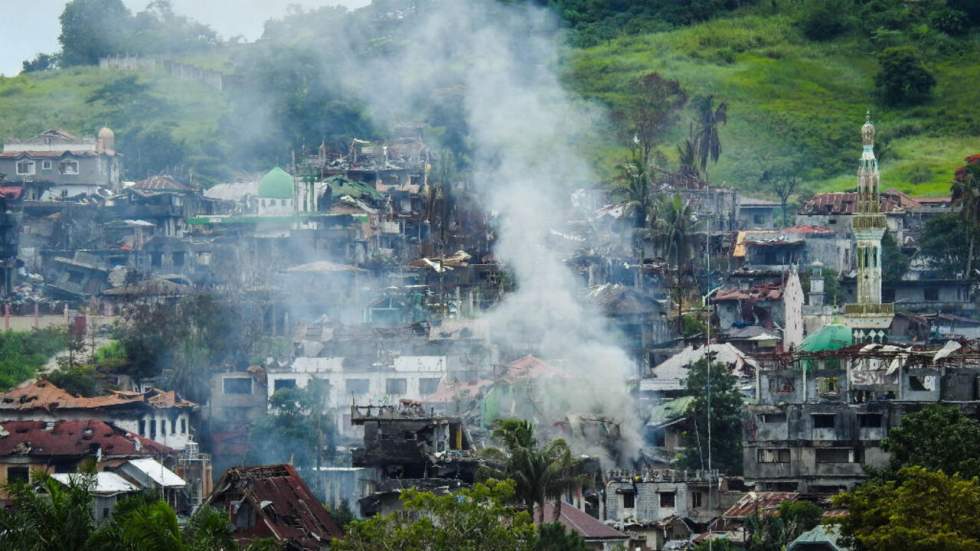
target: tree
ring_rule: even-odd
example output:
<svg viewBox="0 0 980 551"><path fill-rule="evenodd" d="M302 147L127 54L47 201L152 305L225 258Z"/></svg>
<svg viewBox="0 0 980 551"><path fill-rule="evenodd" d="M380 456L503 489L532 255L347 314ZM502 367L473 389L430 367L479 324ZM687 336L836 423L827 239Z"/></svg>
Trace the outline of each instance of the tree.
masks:
<svg viewBox="0 0 980 551"><path fill-rule="evenodd" d="M852 6L850 0L808 0L804 6L799 24L805 36L810 39L819 41L832 39L847 30L849 23L848 19Z"/></svg>
<svg viewBox="0 0 980 551"><path fill-rule="evenodd" d="M302 468L319 467L325 454L331 455L335 441L334 423L327 410L328 388L322 380L312 379L305 388L286 388L276 391L270 399L270 412L256 421L251 428L249 438L250 442L247 461L251 464L290 463Z"/></svg>
<svg viewBox="0 0 980 551"><path fill-rule="evenodd" d="M896 46L884 50L879 57L880 69L875 78L877 93L885 104L896 106L920 104L929 99L932 89L936 83L935 79L922 63L916 50L909 46Z"/></svg>
<svg viewBox="0 0 980 551"><path fill-rule="evenodd" d="M665 253L668 263L673 256L675 269L679 270L688 263L692 244L695 220L691 205L684 202L678 193L671 198L661 201L658 208L656 233L661 237L663 245L666 249Z"/></svg>
<svg viewBox="0 0 980 551"><path fill-rule="evenodd" d="M952 203L960 208L959 216L968 229L969 237L969 247L966 262L965 273L967 278L973 278L973 263L977 233L980 232L980 154L967 158L967 164L956 171L953 184L951 189Z"/></svg>
<svg viewBox="0 0 980 551"><path fill-rule="evenodd" d="M919 245L919 254L927 259L929 268L934 271L938 277L952 278L963 277L963 270L966 265L969 251L969 247L963 245L970 243L974 236L975 230L963 223L957 214L945 214L934 217L926 222Z"/></svg>
<svg viewBox="0 0 980 551"><path fill-rule="evenodd" d="M55 54L38 53L32 60L26 60L22 62L22 69L24 73L38 72L56 69L60 61L60 56Z"/></svg>
<svg viewBox="0 0 980 551"><path fill-rule="evenodd" d="M630 102L623 117L628 119L629 130L636 142L639 149L638 162L645 167L649 166L654 148L663 141L666 134L674 125L679 112L687 102L687 95L678 81L664 78L657 73L650 73L640 78L634 83Z"/></svg>
<svg viewBox="0 0 980 551"><path fill-rule="evenodd" d="M47 373L44 377L54 385L75 395L90 397L100 394L99 382L96 378L95 368L89 365L77 365L73 367L69 366L63 366L52 372Z"/></svg>
<svg viewBox="0 0 980 551"><path fill-rule="evenodd" d="M488 480L453 494L441 495L409 489L402 494L404 514L395 513L352 522L348 533L344 539L331 542L333 551L533 551L536 538L534 526L528 513L510 505L514 498L514 481Z"/></svg>
<svg viewBox="0 0 980 551"><path fill-rule="evenodd" d="M883 237L882 242L882 261L883 283L887 285L891 285L901 280L909 268L911 260L909 256L899 246L894 236L891 232L886 232Z"/></svg>
<svg viewBox="0 0 980 551"><path fill-rule="evenodd" d="M777 515L765 515L755 514L747 519L746 528L748 539L746 547L747 551L781 551L801 534L813 528L819 524L823 513L822 509L814 503L806 501L788 501L780 504Z"/></svg>
<svg viewBox="0 0 980 551"><path fill-rule="evenodd" d="M617 166L618 174L618 190L635 208L634 228L642 228L646 226L649 211L651 204L651 183L647 165L642 159L642 153L638 144L631 149L631 158Z"/></svg>
<svg viewBox="0 0 980 551"><path fill-rule="evenodd" d="M716 163L722 151L719 128L727 123L727 102L721 102L715 107L714 102L714 95L696 97L693 101L696 115L696 147L698 164L707 181L708 177L708 164L709 160Z"/></svg>
<svg viewBox="0 0 980 551"><path fill-rule="evenodd" d="M684 450L679 459L680 466L689 469L709 469L709 455L711 462L710 468L733 474L741 472L742 460L741 418L742 396L737 387L737 380L723 364L711 363L709 372L709 360L704 359L691 366L687 380L687 394L695 398L688 410L693 426L683 433Z"/></svg>
<svg viewBox="0 0 980 551"><path fill-rule="evenodd" d="M589 551L584 539L571 531L567 531L562 524L555 522L540 525L538 533L538 538L533 551Z"/></svg>
<svg viewBox="0 0 980 551"><path fill-rule="evenodd" d="M891 469L895 472L906 466L917 465L951 475L956 474L968 478L980 476L980 422L965 416L958 406L933 404L926 407L920 411L908 414L903 417L899 426L892 429L883 443L883 448L891 454Z"/></svg>
<svg viewBox="0 0 980 551"><path fill-rule="evenodd" d="M13 484L6 486L11 507L0 509L0 548L28 551L60 551L66 549L83 549L94 531L94 520L91 514L92 496L88 489L93 479L88 475L80 475L71 478L68 484L64 485L42 472L31 473L34 481L30 483Z"/></svg>
<svg viewBox="0 0 980 551"><path fill-rule="evenodd" d="M493 432L495 438L504 444L506 452L506 462L501 474L515 481L516 495L529 513L537 510L539 525L544 523L544 506L550 501L554 506L554 522L559 518L562 504L562 496L568 491L586 485L585 477L580 474L580 463L573 459L570 449L563 439L556 439L539 448L532 426L528 421L516 419L504 419L499 421Z"/></svg>
<svg viewBox="0 0 980 551"><path fill-rule="evenodd" d="M759 179L760 184L765 188L772 191L779 198L782 212L782 222L784 227L788 225L788 205L790 197L798 190L801 184L800 169L798 162L790 165L771 169L764 170Z"/></svg>
<svg viewBox="0 0 980 551"><path fill-rule="evenodd" d="M898 474L898 480L872 480L833 498L834 506L847 509L848 514L840 519L842 544L857 551L974 551L980 548L980 524L976 523L975 513L980 505L980 483L975 479L965 479L917 466L903 468Z"/></svg>
<svg viewBox="0 0 980 551"><path fill-rule="evenodd" d="M98 64L100 58L121 53L128 38L131 14L121 0L71 0L65 7L60 17L61 29L59 40L62 45L62 61L65 66Z"/></svg>

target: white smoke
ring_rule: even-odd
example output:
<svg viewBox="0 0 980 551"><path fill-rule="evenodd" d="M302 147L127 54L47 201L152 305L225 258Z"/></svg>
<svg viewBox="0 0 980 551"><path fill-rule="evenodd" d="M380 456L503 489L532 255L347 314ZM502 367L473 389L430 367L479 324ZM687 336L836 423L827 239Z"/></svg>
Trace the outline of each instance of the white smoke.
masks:
<svg viewBox="0 0 980 551"><path fill-rule="evenodd" d="M632 456L639 442L638 424L626 382L634 372L633 363L605 326L605 319L589 304L583 283L576 278L547 240L550 230L563 227L571 217L569 197L572 190L595 183L592 168L578 147L602 119L598 110L567 92L559 79L560 44L553 15L536 8L504 7L488 0L440 2L432 7L400 52L369 68L373 84L369 100L379 113L410 105L415 99L436 97L434 86L453 81L462 91L473 156L474 181L484 199L486 209L498 215L495 257L515 273L517 289L488 315L494 341L505 343L535 343L538 355L565 368L573 382L552 384L537 391L545 416L556 422L569 413L607 416L622 423L621 456ZM580 452L603 453L597 442L572 441Z"/></svg>

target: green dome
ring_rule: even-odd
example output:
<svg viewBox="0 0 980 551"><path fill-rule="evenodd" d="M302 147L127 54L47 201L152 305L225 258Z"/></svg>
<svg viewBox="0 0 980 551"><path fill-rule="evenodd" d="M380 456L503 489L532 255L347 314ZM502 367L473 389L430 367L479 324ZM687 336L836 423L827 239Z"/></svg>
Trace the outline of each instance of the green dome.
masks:
<svg viewBox="0 0 980 551"><path fill-rule="evenodd" d="M293 189L294 185L292 176L280 168L276 167L271 170L260 180L258 188L258 196L264 198L289 199L293 199Z"/></svg>
<svg viewBox="0 0 980 551"><path fill-rule="evenodd" d="M841 324L828 324L816 332L808 336L801 344L800 348L806 352L817 352L838 350L844 348L853 344L852 332L850 328Z"/></svg>

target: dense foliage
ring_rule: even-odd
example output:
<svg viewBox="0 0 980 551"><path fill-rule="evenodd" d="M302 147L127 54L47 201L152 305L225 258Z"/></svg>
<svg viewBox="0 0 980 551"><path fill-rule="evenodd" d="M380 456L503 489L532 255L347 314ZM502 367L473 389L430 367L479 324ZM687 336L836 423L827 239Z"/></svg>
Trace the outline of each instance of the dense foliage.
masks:
<svg viewBox="0 0 980 551"><path fill-rule="evenodd" d="M249 439L249 455L246 460L250 464L267 464L290 463L303 468L318 467L333 454L335 439L335 420L327 413L329 392L326 383L312 378L306 388L286 388L275 391L269 402L269 413L252 422Z"/></svg>
<svg viewBox="0 0 980 551"><path fill-rule="evenodd" d="M26 332L9 331L0 333L0 390L7 390L29 378L33 377L42 366L55 354L65 349L67 342L67 333L58 327Z"/></svg>
<svg viewBox="0 0 980 551"><path fill-rule="evenodd" d="M917 466L905 468L898 472L898 480L872 481L861 485L851 491L835 496L834 505L848 510L848 514L840 520L843 544L856 551L974 551L980 548L980 524L976 523L975 515L980 503L980 483L976 478L966 479Z"/></svg>
<svg viewBox="0 0 980 551"><path fill-rule="evenodd" d="M687 394L693 396L694 400L688 411L694 422L692 428L682 434L684 449L678 463L685 469L707 469L709 458L709 416L711 437L710 444L711 467L725 473L741 473L742 447L741 423L742 396L737 387L737 379L724 365L716 363L709 364L707 360L703 360L690 367L687 380Z"/></svg>
<svg viewBox="0 0 980 551"><path fill-rule="evenodd" d="M514 482L489 480L454 494L440 495L408 489L401 495L405 512L378 516L362 521L354 521L349 526L349 532L343 540L333 542L333 551L365 551L388 550L413 551L534 551L536 537L534 525L528 513L511 505L514 498Z"/></svg>
<svg viewBox="0 0 980 551"><path fill-rule="evenodd" d="M65 66L97 64L101 58L116 55L146 55L183 52L201 49L217 44L217 35L209 27L174 13L169 0L154 0L142 11L133 15L121 0L71 0L66 6L60 17L62 31L59 39L62 46L61 61Z"/></svg>
<svg viewBox="0 0 980 551"><path fill-rule="evenodd" d="M881 67L875 79L877 91L881 98L886 104L895 105L915 105L928 100L936 81L932 74L927 70L915 49L910 46L886 48L879 56Z"/></svg>
<svg viewBox="0 0 980 551"><path fill-rule="evenodd" d="M7 486L10 509L0 509L0 548L27 551L164 551L257 551L261 549L276 549L266 540L260 540L242 549L231 536L232 528L226 512L207 507L200 508L189 520L185 529L179 526L175 512L166 502L151 494L136 494L123 497L117 501L110 519L96 526L92 514L93 495L89 489L93 481L92 473L76 473L66 486L41 472L36 472L32 483Z"/></svg>
<svg viewBox="0 0 980 551"><path fill-rule="evenodd" d="M928 469L969 478L980 476L980 422L964 415L957 405L929 405L920 411L908 414L903 417L899 426L892 429L883 443L883 448L891 454L891 468L894 473L907 466L920 466Z"/></svg>
<svg viewBox="0 0 980 551"><path fill-rule="evenodd" d="M975 239L976 230L971 231L970 227L962 222L956 214L944 214L934 217L926 222L919 245L920 249L919 253L928 263L928 268L940 277L951 278L963 277L969 252L968 244Z"/></svg>
<svg viewBox="0 0 980 551"><path fill-rule="evenodd" d="M807 501L788 501L780 504L777 515L752 515L746 521L746 530L747 534L746 551L781 551L801 534L813 528L819 524L823 511L818 505Z"/></svg>

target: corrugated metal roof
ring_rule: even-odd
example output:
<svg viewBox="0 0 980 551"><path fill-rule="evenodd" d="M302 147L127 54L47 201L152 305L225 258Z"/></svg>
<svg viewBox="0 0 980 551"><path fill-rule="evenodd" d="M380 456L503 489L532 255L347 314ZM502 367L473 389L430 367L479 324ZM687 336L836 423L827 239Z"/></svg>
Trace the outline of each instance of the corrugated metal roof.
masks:
<svg viewBox="0 0 980 551"><path fill-rule="evenodd" d="M303 549L320 549L331 539L342 537L342 532L328 512L318 501L291 465L271 465L268 466L231 468L224 474L206 503L210 505L231 508L236 501L247 500L280 542L288 541L295 547ZM240 533L235 536L243 540L251 539L251 535Z"/></svg>
<svg viewBox="0 0 980 551"><path fill-rule="evenodd" d="M91 493L101 496L112 496L120 494L137 492L140 489L115 473L108 471L101 471L94 474L94 478L90 478L91 482L89 489ZM80 473L57 473L50 476L65 486L73 482L82 482L93 476Z"/></svg>
<svg viewBox="0 0 980 551"><path fill-rule="evenodd" d="M0 423L0 457L20 455L37 457L60 456L81 456L94 455L98 449L102 450L103 457L135 457L170 454L175 452L167 447L135 434L130 433L103 421L89 420L58 421L53 423L42 421L7 421Z"/></svg>
<svg viewBox="0 0 980 551"><path fill-rule="evenodd" d="M569 504L562 504L558 521L567 529L577 534L588 542L599 540L606 541L625 541L629 539L628 535L609 526ZM544 504L544 519L548 522L554 518L554 506L551 502Z"/></svg>
<svg viewBox="0 0 980 551"><path fill-rule="evenodd" d="M816 194L801 207L798 214L811 215L847 215L854 214L857 202L857 192L832 192ZM880 197L881 211L886 213L909 209L921 206L920 202L901 192L893 189L881 192Z"/></svg>
<svg viewBox="0 0 980 551"><path fill-rule="evenodd" d="M723 513L723 518L730 519L743 519L756 514L763 516L769 515L776 511L781 503L788 501L796 501L800 495L796 492L750 492L746 494L736 503Z"/></svg>
<svg viewBox="0 0 980 551"><path fill-rule="evenodd" d="M146 475L157 484L165 488L183 488L187 483L180 477L152 458L143 458L141 459L135 459L128 462L133 467Z"/></svg>

